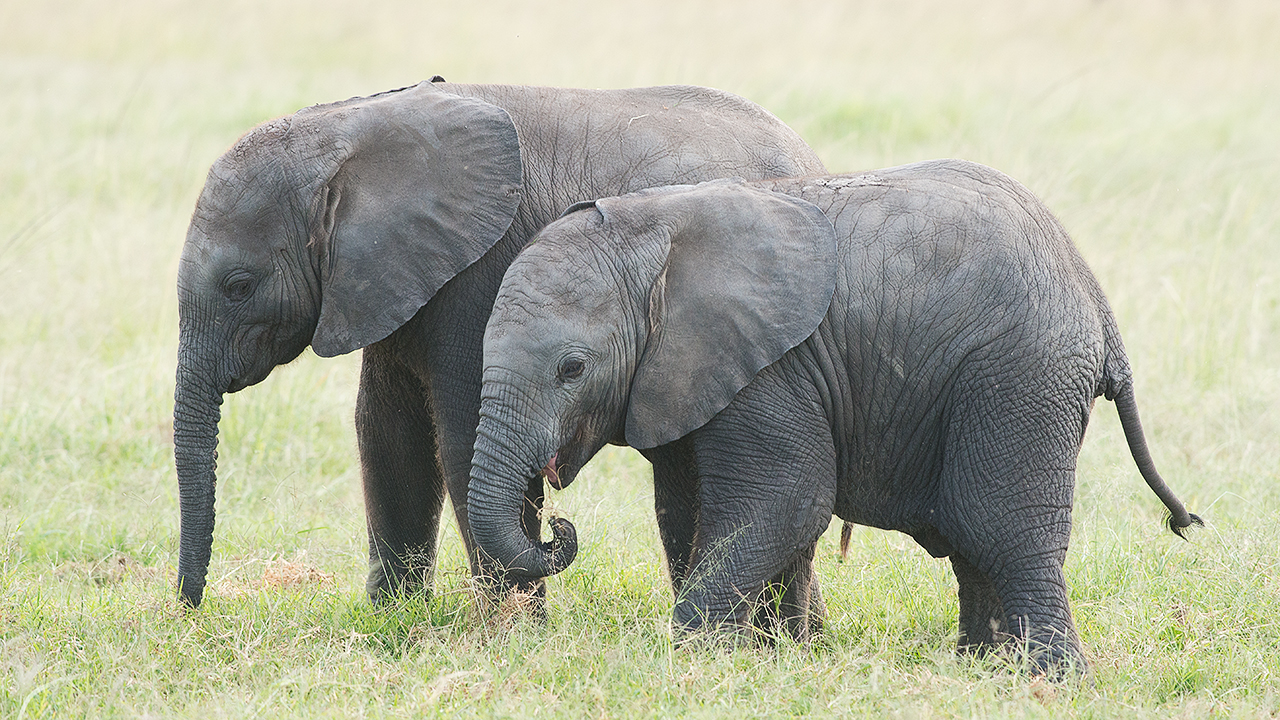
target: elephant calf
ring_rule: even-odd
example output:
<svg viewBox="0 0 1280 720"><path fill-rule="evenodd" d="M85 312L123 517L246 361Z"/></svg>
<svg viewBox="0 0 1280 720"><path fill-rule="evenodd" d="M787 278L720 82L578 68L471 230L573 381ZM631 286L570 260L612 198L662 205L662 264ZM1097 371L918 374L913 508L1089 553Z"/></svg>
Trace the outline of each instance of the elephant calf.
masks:
<svg viewBox="0 0 1280 720"><path fill-rule="evenodd" d="M178 570L179 598L190 607L201 604L213 543L218 425L224 396L254 385L310 347L324 358L364 348L355 421L361 464L369 544L368 594L377 601L432 587L440 518L447 490L474 576L490 585L472 544L465 501L480 402L483 331L504 270L528 240L570 202L657 186L735 176L757 179L823 172L819 160L793 131L764 109L730 93L690 86L603 90L444 83L440 77L411 87L301 110L250 131L214 163L194 211L178 271L179 341L174 410L175 463L182 512ZM540 477L526 488L525 533L539 540L543 483ZM544 589L540 581L522 586L536 595Z"/></svg>
<svg viewBox="0 0 1280 720"><path fill-rule="evenodd" d="M1196 522L1156 473L1140 429L1130 369L1114 317L1096 280L1056 219L1028 190L995 170L962 161L935 161L861 174L759 182L723 181L655 189L573 206L523 251L505 274L484 338L484 387L468 504L477 545L517 577L546 577L570 563L577 542L567 520L554 521L552 542L532 544L519 525L524 488L541 472L562 488L606 442L627 442L659 466L684 469L655 481L660 506L693 508L684 517L659 517L664 544L693 546L687 567L672 567L679 592L674 612L677 628L749 631L752 608L770 579L783 578L782 617L792 635L805 637L813 547L834 514L848 521L908 533L934 557L950 557L959 585L961 650L978 650L1012 639L1026 642L1039 665L1084 664L1068 604L1062 568L1070 531L1076 460L1095 397L1114 399L1134 458L1149 485L1170 511L1175 534Z"/></svg>

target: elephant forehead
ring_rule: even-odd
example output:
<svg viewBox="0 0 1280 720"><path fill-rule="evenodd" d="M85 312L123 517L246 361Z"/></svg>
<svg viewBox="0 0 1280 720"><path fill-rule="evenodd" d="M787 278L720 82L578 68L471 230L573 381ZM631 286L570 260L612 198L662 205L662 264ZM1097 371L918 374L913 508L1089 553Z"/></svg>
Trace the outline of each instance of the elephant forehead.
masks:
<svg viewBox="0 0 1280 720"><path fill-rule="evenodd" d="M262 254L289 247L288 230L291 226L279 207L273 204L252 203L247 200L230 206L223 204L202 208L194 217L183 254L201 258L206 262L220 260L248 260L251 255L261 260L266 257Z"/></svg>
<svg viewBox="0 0 1280 720"><path fill-rule="evenodd" d="M269 121L252 129L239 139L227 154L229 158L242 161L265 152L274 152L282 142L292 125L292 116L286 116Z"/></svg>
<svg viewBox="0 0 1280 720"><path fill-rule="evenodd" d="M562 333L552 331L545 323L530 322L518 325L506 325L489 332L485 339L485 357L490 360L515 358L530 359L556 352L563 345Z"/></svg>
<svg viewBox="0 0 1280 720"><path fill-rule="evenodd" d="M616 338L627 323L626 316L617 299L609 296L577 295L572 297L548 295L536 290L514 289L499 297L489 321L484 340L486 354L536 354L544 350L558 353L567 344L603 352L617 344Z"/></svg>
<svg viewBox="0 0 1280 720"><path fill-rule="evenodd" d="M281 164L263 159L256 159L250 162L220 160L213 165L197 205L193 219L209 227L222 223L232 222L242 227L257 224L273 213L278 216L292 202L280 192L287 187Z"/></svg>
<svg viewBox="0 0 1280 720"><path fill-rule="evenodd" d="M341 139L324 136L308 123L295 123L290 116L272 121L250 131L212 165L197 207L197 215L241 216L259 214L309 213L311 202L322 184L328 180L328 173L341 149Z"/></svg>
<svg viewBox="0 0 1280 720"><path fill-rule="evenodd" d="M538 335L562 334L571 330L578 330L597 325L616 325L620 320L615 303L585 294L563 295L551 295L539 291L520 288L514 289L499 296L489 322L489 331L492 336L499 337L518 328L522 333Z"/></svg>
<svg viewBox="0 0 1280 720"><path fill-rule="evenodd" d="M549 245L534 245L518 257L506 274L500 296L510 298L508 302L545 304L550 307L558 306L594 308L603 303L615 302L616 274L608 260L594 250L584 251L565 244Z"/></svg>

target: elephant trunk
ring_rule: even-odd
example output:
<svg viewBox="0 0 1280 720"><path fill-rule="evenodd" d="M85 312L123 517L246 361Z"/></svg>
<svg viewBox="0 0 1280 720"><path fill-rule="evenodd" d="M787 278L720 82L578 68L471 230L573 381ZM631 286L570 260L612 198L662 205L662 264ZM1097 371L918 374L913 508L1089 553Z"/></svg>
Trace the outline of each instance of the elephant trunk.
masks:
<svg viewBox="0 0 1280 720"><path fill-rule="evenodd" d="M510 579L539 578L556 574L573 562L577 552L576 528L567 520L553 517L549 522L553 537L548 543L534 543L522 532L521 519L525 492L531 478L549 461L545 458L523 457L510 449L518 445L527 448L529 443L512 442L518 437L482 410L476 441L467 505L471 532L484 560L496 563L501 573ZM554 450L548 450L545 455L552 457Z"/></svg>
<svg viewBox="0 0 1280 720"><path fill-rule="evenodd" d="M174 412L174 457L179 486L181 521L178 573L178 599L191 608L199 607L202 599L213 539L218 425L223 395L207 372L202 372L183 359L186 353L180 353L176 382Z"/></svg>

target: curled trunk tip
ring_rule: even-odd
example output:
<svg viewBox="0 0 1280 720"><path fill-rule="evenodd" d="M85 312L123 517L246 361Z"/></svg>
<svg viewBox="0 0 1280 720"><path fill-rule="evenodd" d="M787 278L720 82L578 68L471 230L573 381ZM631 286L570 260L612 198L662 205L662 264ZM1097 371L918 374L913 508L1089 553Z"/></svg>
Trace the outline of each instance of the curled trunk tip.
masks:
<svg viewBox="0 0 1280 720"><path fill-rule="evenodd" d="M503 576L509 579L530 579L546 577L557 574L573 563L578 551L576 528L568 519L556 517L548 521L553 536L550 541L539 543L529 543L527 549L518 553L510 560L490 555Z"/></svg>
<svg viewBox="0 0 1280 720"><path fill-rule="evenodd" d="M556 574L569 566L575 560L578 550L578 544L575 526L565 518L555 517L548 522L553 536L551 541L542 544L544 552L550 560L548 564L549 574Z"/></svg>

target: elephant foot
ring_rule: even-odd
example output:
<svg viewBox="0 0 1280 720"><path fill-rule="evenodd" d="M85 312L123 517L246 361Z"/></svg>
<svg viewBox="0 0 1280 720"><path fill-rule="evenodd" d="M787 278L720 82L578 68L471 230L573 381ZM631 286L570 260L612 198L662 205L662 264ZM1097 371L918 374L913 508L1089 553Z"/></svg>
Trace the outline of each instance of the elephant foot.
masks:
<svg viewBox="0 0 1280 720"><path fill-rule="evenodd" d="M681 649L704 652L728 652L739 648L769 646L776 642L777 637L754 626L740 626L727 624L691 626L689 622L676 619L672 623L672 641L674 646Z"/></svg>
<svg viewBox="0 0 1280 720"><path fill-rule="evenodd" d="M546 599L547 591L544 579L513 581L503 580L487 575L479 575L472 578L475 601L484 614L504 620L520 617L531 618L544 624L549 618Z"/></svg>
<svg viewBox="0 0 1280 720"><path fill-rule="evenodd" d="M1019 638L993 629L995 640L977 643L966 643L963 636L957 647L957 655L990 663L1014 672L1058 682L1088 676L1088 663L1078 648L1059 642Z"/></svg>
<svg viewBox="0 0 1280 720"><path fill-rule="evenodd" d="M434 595L431 586L421 582L403 582L396 584L386 582L385 578L381 576L375 577L372 572L370 576L366 581L366 592L371 603L376 606L386 606L406 602L411 600L425 602L429 602Z"/></svg>
<svg viewBox="0 0 1280 720"><path fill-rule="evenodd" d="M797 610L787 604L787 596L782 587L770 584L754 599L739 596L729 608L722 611L708 611L705 606L687 599L678 601L673 614L672 630L673 644L683 648L728 649L740 647L774 647L785 636L802 643L809 641L807 612Z"/></svg>
<svg viewBox="0 0 1280 720"><path fill-rule="evenodd" d="M516 608L522 613L544 623L549 619L546 599L547 587L544 579L539 579L535 581L522 581L508 585L504 593L503 604Z"/></svg>
<svg viewBox="0 0 1280 720"><path fill-rule="evenodd" d="M388 563L376 558L370 561L368 574L366 580L366 593L374 605L383 605L413 599L429 600L432 595L433 573L431 568L420 565L414 566L397 563Z"/></svg>
<svg viewBox="0 0 1280 720"><path fill-rule="evenodd" d="M808 605L796 607L790 593L771 583L756 603L751 620L751 628L754 635L767 644L775 644L785 636L798 643L806 643L823 631L826 611L820 597L815 600L811 597Z"/></svg>
<svg viewBox="0 0 1280 720"><path fill-rule="evenodd" d="M987 632L978 633L962 628L958 639L956 651L958 655L980 658L985 658L998 649L1014 637L1001 631L1002 623L992 618L988 623L988 628Z"/></svg>
<svg viewBox="0 0 1280 720"><path fill-rule="evenodd" d="M1073 678L1086 676L1089 670L1087 662L1075 638L1066 636L1062 632L1047 629L1040 632L1028 633L1026 638L1014 638L1004 643L1001 650L1011 662L1013 667L1034 677L1040 677L1059 682Z"/></svg>
<svg viewBox="0 0 1280 720"><path fill-rule="evenodd" d="M755 609L752 615L752 625L764 637L776 639L785 634L796 642L805 643L822 632L826 614L826 607L812 566L816 543L796 557L789 566L767 583L755 604Z"/></svg>

